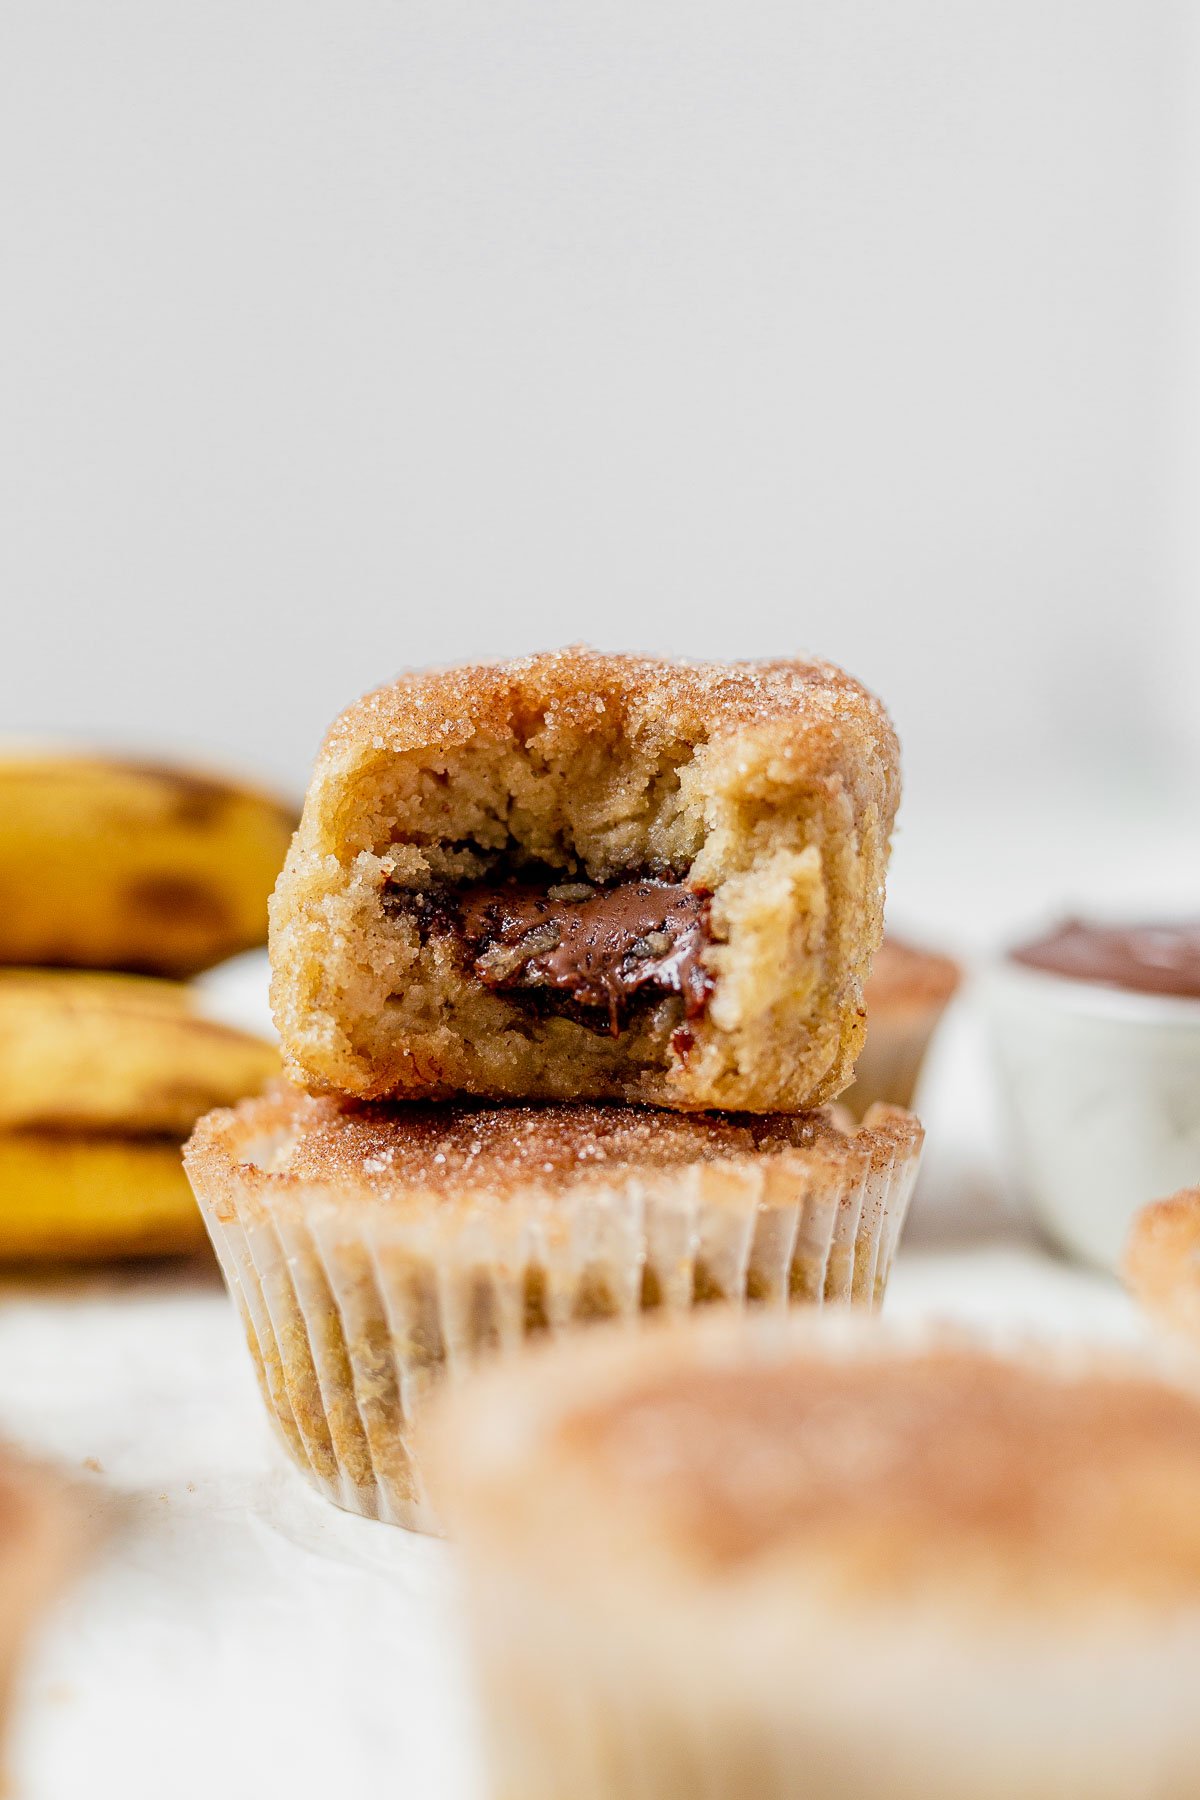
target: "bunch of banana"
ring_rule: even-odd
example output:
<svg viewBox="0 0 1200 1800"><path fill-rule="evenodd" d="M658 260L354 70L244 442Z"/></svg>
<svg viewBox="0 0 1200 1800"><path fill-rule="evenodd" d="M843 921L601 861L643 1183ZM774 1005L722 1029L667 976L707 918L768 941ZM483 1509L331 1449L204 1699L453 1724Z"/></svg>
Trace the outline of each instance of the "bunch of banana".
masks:
<svg viewBox="0 0 1200 1800"><path fill-rule="evenodd" d="M180 1164L180 1146L200 1113L259 1090L279 1066L272 1046L206 1018L181 980L234 954L266 942L267 901L296 821L290 807L252 788L187 770L78 753L0 750L0 965L49 965L0 968L0 1258L72 1258L188 1252L204 1242L203 1228Z"/></svg>
<svg viewBox="0 0 1200 1800"><path fill-rule="evenodd" d="M253 789L177 767L161 767L84 754L0 751L0 963L121 969L184 978L266 940L266 904L297 820L288 805Z"/></svg>
<svg viewBox="0 0 1200 1800"><path fill-rule="evenodd" d="M187 1253L204 1243L204 1229L180 1162L180 1144L201 1112L258 1091L279 1069L273 1046L202 1015L189 987L130 974L0 968L0 1259L103 1257Z"/></svg>

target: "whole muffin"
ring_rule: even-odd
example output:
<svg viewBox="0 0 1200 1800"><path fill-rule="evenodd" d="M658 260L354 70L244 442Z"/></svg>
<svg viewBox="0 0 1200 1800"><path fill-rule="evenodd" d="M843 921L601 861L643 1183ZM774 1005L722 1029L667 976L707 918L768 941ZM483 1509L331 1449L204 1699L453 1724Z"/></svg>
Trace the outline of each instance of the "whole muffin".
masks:
<svg viewBox="0 0 1200 1800"><path fill-rule="evenodd" d="M413 1428L429 1394L531 1338L568 1336L588 1322L685 1313L696 1307L878 1306L916 1174L924 1134L911 1114L880 1107L856 1130L827 1115L658 1115L623 1106L364 1105L284 1091L201 1120L185 1153L189 1175L243 1322L266 1404L289 1453L319 1490L343 1507L419 1529L437 1528Z"/></svg>
<svg viewBox="0 0 1200 1800"><path fill-rule="evenodd" d="M488 1373L431 1423L431 1467L460 1551L482 1689L493 1794L525 1800L749 1800L1062 1800L1179 1800L1196 1792L1200 1741L1200 1390L1192 1376L1169 1379L1134 1356L1101 1359L1034 1346L1009 1351L843 1322L816 1330L797 1319L694 1321L626 1339L607 1334Z"/></svg>
<svg viewBox="0 0 1200 1800"><path fill-rule="evenodd" d="M1128 1288L1150 1316L1194 1348L1200 1348L1200 1187L1192 1187L1142 1208L1134 1219L1126 1245L1122 1270Z"/></svg>

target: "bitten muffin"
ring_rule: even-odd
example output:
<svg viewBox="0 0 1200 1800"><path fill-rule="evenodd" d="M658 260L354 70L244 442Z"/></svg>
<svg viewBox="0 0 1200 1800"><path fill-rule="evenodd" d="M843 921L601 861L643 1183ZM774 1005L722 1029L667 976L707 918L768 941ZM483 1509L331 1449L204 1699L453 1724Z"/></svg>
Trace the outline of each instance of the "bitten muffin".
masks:
<svg viewBox="0 0 1200 1800"><path fill-rule="evenodd" d="M951 958L923 950L887 932L874 959L865 988L867 1036L854 1070L854 1080L840 1100L858 1117L877 1101L911 1107L927 1049L941 1017L961 982L961 969Z"/></svg>
<svg viewBox="0 0 1200 1800"><path fill-rule="evenodd" d="M203 1119L186 1152L187 1168L243 1322L265 1402L293 1459L326 1496L349 1509L419 1529L436 1529L413 1439L413 1422L429 1392L529 1337L567 1334L583 1321L678 1314L711 1302L733 1307L880 1303L915 1176L923 1137L918 1120L896 1109L876 1108L862 1129L846 1129L831 1115L662 1116L624 1107L369 1106L283 1091Z"/></svg>
<svg viewBox="0 0 1200 1800"><path fill-rule="evenodd" d="M1041 1347L1007 1353L874 1329L811 1331L795 1319L693 1322L629 1339L605 1335L489 1373L427 1423L431 1469L464 1560L467 1598L482 1683L492 1792L500 1800L670 1800L701 1793L709 1800L1063 1800L1179 1800L1196 1792L1200 1738L1200 1392L1133 1359L1094 1361Z"/></svg>
<svg viewBox="0 0 1200 1800"><path fill-rule="evenodd" d="M334 726L318 760L299 830L272 905L273 1004L291 1077L306 1088L371 1098L618 1099L676 1109L800 1110L834 1097L848 1082L863 1035L862 983L881 934L885 870L899 791L897 742L883 707L850 677L826 663L683 664L573 649L502 664L407 675L352 706Z"/></svg>
<svg viewBox="0 0 1200 1800"><path fill-rule="evenodd" d="M1200 1188L1189 1188L1143 1208L1134 1219L1124 1257L1123 1272L1127 1286L1149 1315L1195 1347L1200 1347Z"/></svg>

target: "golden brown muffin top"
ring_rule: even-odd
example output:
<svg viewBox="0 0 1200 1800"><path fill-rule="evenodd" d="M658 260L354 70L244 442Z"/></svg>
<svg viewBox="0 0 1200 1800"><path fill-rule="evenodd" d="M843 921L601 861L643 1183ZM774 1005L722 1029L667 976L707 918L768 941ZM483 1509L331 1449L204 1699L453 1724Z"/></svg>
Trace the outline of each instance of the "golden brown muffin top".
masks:
<svg viewBox="0 0 1200 1800"><path fill-rule="evenodd" d="M450 1202L477 1193L503 1200L529 1190L565 1190L590 1181L621 1186L639 1177L701 1165L756 1163L764 1157L801 1153L826 1165L860 1159L864 1172L920 1145L921 1129L914 1117L896 1108L876 1108L867 1127L846 1130L829 1110L802 1115L669 1114L622 1105L559 1104L494 1106L477 1103L369 1105L333 1097L311 1098L281 1083L268 1095L207 1116L194 1133L189 1157L220 1157L243 1180L277 1192L318 1185L342 1195L428 1193Z"/></svg>
<svg viewBox="0 0 1200 1800"><path fill-rule="evenodd" d="M832 663L781 659L733 663L691 662L600 652L577 646L496 663L405 673L349 706L335 722L327 736L321 761L332 761L365 745L393 753L463 743L476 733L527 739L548 725L585 730L601 722L696 743L717 740L737 730L787 721L800 725L813 753L840 740L848 726L873 734L882 760L895 767L899 750L885 709L864 687Z"/></svg>
<svg viewBox="0 0 1200 1800"><path fill-rule="evenodd" d="M1123 1274L1132 1293L1151 1315L1200 1344L1200 1188L1190 1188L1141 1209L1133 1223L1124 1257Z"/></svg>
<svg viewBox="0 0 1200 1800"><path fill-rule="evenodd" d="M920 948L888 932L873 959L865 993L868 1012L906 1007L945 1006L961 982L962 970L952 958Z"/></svg>
<svg viewBox="0 0 1200 1800"><path fill-rule="evenodd" d="M1051 1352L1002 1354L954 1338L918 1346L886 1334L860 1340L856 1350L807 1330L793 1343L781 1331L761 1354L751 1333L709 1339L696 1324L632 1346L578 1347L575 1361L544 1368L524 1394L509 1376L516 1411L506 1415L499 1376L483 1404L515 1439L523 1469L501 1465L498 1483L486 1471L473 1501L542 1535L586 1505L588 1518L636 1559L649 1554L662 1573L694 1582L792 1578L858 1600L912 1599L936 1592L958 1604L1078 1611L1081 1606L1200 1606L1200 1390L1171 1383L1131 1357L1072 1367Z"/></svg>

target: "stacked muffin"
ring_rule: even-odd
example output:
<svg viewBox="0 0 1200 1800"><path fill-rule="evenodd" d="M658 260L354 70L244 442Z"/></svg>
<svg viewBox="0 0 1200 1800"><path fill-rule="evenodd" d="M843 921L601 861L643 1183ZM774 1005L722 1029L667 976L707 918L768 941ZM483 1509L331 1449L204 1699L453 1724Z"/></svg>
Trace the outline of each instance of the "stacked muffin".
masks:
<svg viewBox="0 0 1200 1800"><path fill-rule="evenodd" d="M357 703L334 726L321 753L272 914L273 1003L293 1087L202 1121L188 1149L188 1169L242 1316L267 1404L291 1453L327 1496L352 1509L422 1529L435 1526L412 1431L428 1392L520 1339L566 1332L583 1320L685 1312L700 1304L879 1303L915 1174L923 1134L911 1114L879 1106L858 1126L824 1108L850 1081L865 1027L861 988L880 938L888 846L899 793L896 737L880 704L837 668L811 663L688 665L573 651L404 678Z"/></svg>

